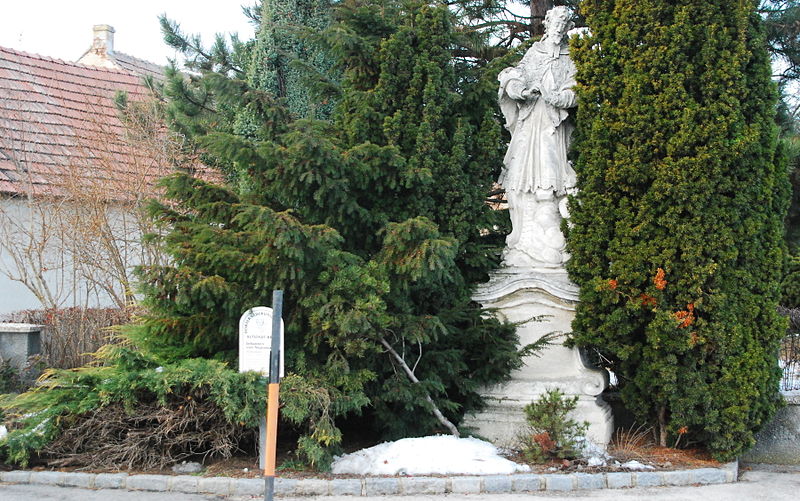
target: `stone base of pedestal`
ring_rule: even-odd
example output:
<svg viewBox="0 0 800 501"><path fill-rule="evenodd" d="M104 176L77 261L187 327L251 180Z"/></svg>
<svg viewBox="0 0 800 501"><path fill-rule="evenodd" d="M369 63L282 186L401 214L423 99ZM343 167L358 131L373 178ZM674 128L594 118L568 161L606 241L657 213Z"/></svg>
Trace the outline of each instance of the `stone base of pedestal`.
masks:
<svg viewBox="0 0 800 501"><path fill-rule="evenodd" d="M578 349L563 346L564 336L570 332L577 298L577 288L570 282L563 269L523 269L515 268L497 271L490 281L479 289L473 297L486 308L493 309L496 315L505 320L518 324L517 332L522 346L532 343L548 333L562 334L555 343L536 354L525 359L525 365L513 373L510 382L485 388L482 393L488 406L482 411L465 417L463 425L472 429L474 433L501 446L514 448L519 442L518 437L527 429L523 409L526 405L540 398L548 389L559 389L568 397L578 396L578 403L573 418L580 422L589 421L588 437L600 446L609 443L613 429L613 419L610 407L599 397L607 385L607 372L586 367Z"/></svg>

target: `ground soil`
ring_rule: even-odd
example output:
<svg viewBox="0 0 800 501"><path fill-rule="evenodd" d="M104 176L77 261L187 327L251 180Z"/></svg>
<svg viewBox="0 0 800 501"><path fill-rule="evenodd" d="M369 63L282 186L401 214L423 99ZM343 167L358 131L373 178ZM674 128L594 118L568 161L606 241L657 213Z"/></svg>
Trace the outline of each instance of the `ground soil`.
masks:
<svg viewBox="0 0 800 501"><path fill-rule="evenodd" d="M653 467L655 471L664 471L719 467L720 463L711 458L707 452L696 449L677 449L661 447L646 445L627 445L623 448L611 446L610 452L614 458L608 466L596 467L589 467L585 460L554 460L541 464L529 463L532 473L570 473L581 472L590 473L626 471L614 463L614 459L619 464L634 460ZM237 456L233 458L208 462L202 472L196 475L209 477L222 476L241 478L260 478L262 473L259 469L257 456ZM355 475L336 475L307 468L300 468L290 452L284 450L278 452L277 462L279 466L277 476L285 478L351 478ZM175 475L171 470L151 470L147 471L126 471L131 474L141 473ZM116 472L116 470L83 470L79 468L57 468L58 471ZM507 456L510 460L520 463L526 463L525 459L519 454L512 453ZM35 466L32 470L48 470L52 469L45 466Z"/></svg>

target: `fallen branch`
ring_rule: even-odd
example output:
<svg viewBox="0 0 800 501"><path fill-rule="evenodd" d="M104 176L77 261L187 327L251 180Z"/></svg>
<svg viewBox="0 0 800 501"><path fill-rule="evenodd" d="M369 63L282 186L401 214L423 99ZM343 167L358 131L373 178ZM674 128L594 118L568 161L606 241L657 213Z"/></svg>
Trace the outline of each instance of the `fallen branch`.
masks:
<svg viewBox="0 0 800 501"><path fill-rule="evenodd" d="M431 404L433 413L440 423L448 429L452 435L458 438L460 434L455 425L444 416L429 394L426 393L425 398ZM404 360L382 336L380 341L401 366L404 370L411 381L416 384L421 383L415 375L413 371L405 362Z"/></svg>

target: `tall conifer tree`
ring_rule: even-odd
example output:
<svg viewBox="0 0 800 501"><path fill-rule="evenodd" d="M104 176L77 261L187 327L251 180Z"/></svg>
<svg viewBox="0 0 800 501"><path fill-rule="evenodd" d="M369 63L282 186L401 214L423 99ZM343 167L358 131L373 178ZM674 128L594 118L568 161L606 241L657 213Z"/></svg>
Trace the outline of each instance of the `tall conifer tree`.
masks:
<svg viewBox="0 0 800 501"><path fill-rule="evenodd" d="M632 411L658 428L662 445L704 443L720 458L732 457L753 444L753 434L778 407L776 352L786 326L775 310L783 261L782 223L787 203L788 187L785 168L776 157L775 93L756 1L586 0L581 5L593 35L577 42L573 55L578 67L580 104L576 164L580 191L572 203L572 227L568 232L571 276L582 289L574 327L575 342L597 348L606 354L620 379L623 399Z"/></svg>
<svg viewBox="0 0 800 501"><path fill-rule="evenodd" d="M338 103L329 121L298 117L273 90L211 71L195 84L202 92L202 114L182 99L187 93L172 93L174 120L186 124L211 161L239 174L238 190L215 188L179 175L166 181L176 207L156 206L153 214L166 224L164 244L176 259L173 266L143 271L149 312L136 340L161 355L234 358L236 318L247 308L268 302L271 288L286 289L287 337L290 367L318 378L324 375L331 386L348 395L362 389L370 400L371 422L392 438L446 428L444 417L456 422L465 410L479 406L478 385L503 380L520 362L513 327L489 318L470 298L471 287L496 265L504 216L485 205L504 152L495 111L493 77L481 78L480 68L454 56L457 38L452 14L443 6L388 0L381 2L347 1L336 10L335 24L324 36L342 77ZM245 110L253 128L212 132L208 110Z"/></svg>
<svg viewBox="0 0 800 501"><path fill-rule="evenodd" d="M314 42L311 35L326 29L331 24L331 0L266 0L261 2L260 13L260 23L256 31L256 37L251 50L247 78L252 87L270 92L277 97L285 99L289 112L299 118L328 118L333 107L331 102L315 95L313 82L332 78L333 61L329 54Z"/></svg>

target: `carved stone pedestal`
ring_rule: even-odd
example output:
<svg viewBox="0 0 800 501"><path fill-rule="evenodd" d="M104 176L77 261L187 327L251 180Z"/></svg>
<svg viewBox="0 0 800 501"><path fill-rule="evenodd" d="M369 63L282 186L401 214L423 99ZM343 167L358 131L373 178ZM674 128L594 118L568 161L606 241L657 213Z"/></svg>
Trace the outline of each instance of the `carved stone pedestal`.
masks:
<svg viewBox="0 0 800 501"><path fill-rule="evenodd" d="M512 374L512 379L506 383L485 388L482 393L488 404L483 411L466 417L464 425L472 428L476 434L492 441L499 446L514 447L520 434L525 430L524 406L537 399L549 389L559 389L569 397L578 396L578 405L574 413L575 420L589 422L588 437L601 446L609 442L613 428L613 420L610 407L599 396L607 385L607 372L585 366L578 349L564 347L562 336L557 342L536 355L527 357L524 366ZM564 269L507 268L496 272L490 281L479 289L473 297L486 308L495 309L498 317L516 323L523 323L517 329L522 347L551 332L570 333L577 298L577 287L568 280Z"/></svg>

